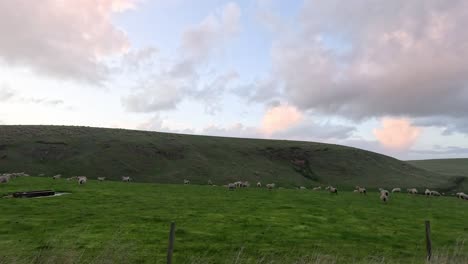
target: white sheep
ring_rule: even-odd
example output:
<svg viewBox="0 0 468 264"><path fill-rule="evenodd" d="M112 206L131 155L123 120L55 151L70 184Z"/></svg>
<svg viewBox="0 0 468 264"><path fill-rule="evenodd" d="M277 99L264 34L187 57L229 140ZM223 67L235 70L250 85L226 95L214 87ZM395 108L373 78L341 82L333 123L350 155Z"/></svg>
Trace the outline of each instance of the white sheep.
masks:
<svg viewBox="0 0 468 264"><path fill-rule="evenodd" d="M4 176L0 176L0 183L8 183L10 179L10 176L2 175Z"/></svg>
<svg viewBox="0 0 468 264"><path fill-rule="evenodd" d="M308 189L306 187L302 186L300 186L299 189L303 190Z"/></svg>
<svg viewBox="0 0 468 264"><path fill-rule="evenodd" d="M262 186L261 182L257 182L256 186L260 188L261 186L262 188Z"/></svg>
<svg viewBox="0 0 468 264"><path fill-rule="evenodd" d="M407 189L407 193L410 194L417 194L418 192L419 191L415 188L410 188L412 189Z"/></svg>
<svg viewBox="0 0 468 264"><path fill-rule="evenodd" d="M266 185L267 189L269 189L270 190L275 188L275 184L273 183L269 184Z"/></svg>
<svg viewBox="0 0 468 264"><path fill-rule="evenodd" d="M357 185L355 191L359 192L361 194L367 194L366 188L358 186Z"/></svg>
<svg viewBox="0 0 468 264"><path fill-rule="evenodd" d="M131 181L131 177L129 176L122 176L121 178L123 182L130 182Z"/></svg>
<svg viewBox="0 0 468 264"><path fill-rule="evenodd" d="M315 187L311 190L316 191L321 190L321 186L317 186L319 187Z"/></svg>
<svg viewBox="0 0 468 264"><path fill-rule="evenodd" d="M236 189L236 185L233 183L229 183L227 186L229 190L234 191L232 190Z"/></svg>
<svg viewBox="0 0 468 264"><path fill-rule="evenodd" d="M424 193L426 196L431 196L431 191L430 190L426 188L426 189Z"/></svg>
<svg viewBox="0 0 468 264"><path fill-rule="evenodd" d="M62 175L60 174L58 174L52 177L54 180L59 179L60 179Z"/></svg>
<svg viewBox="0 0 468 264"><path fill-rule="evenodd" d="M185 185L190 184L190 180L186 179L185 178L183 182Z"/></svg>
<svg viewBox="0 0 468 264"><path fill-rule="evenodd" d="M78 183L81 185L86 183L87 181L87 177L85 176L77 176Z"/></svg>
<svg viewBox="0 0 468 264"><path fill-rule="evenodd" d="M464 197L468 196L464 193L462 192L458 192L460 193L456 193L457 198L464 199Z"/></svg>
<svg viewBox="0 0 468 264"><path fill-rule="evenodd" d="M390 196L386 195L386 193L381 191L380 194L380 200L384 202L385 204L389 199L389 197Z"/></svg>
<svg viewBox="0 0 468 264"><path fill-rule="evenodd" d="M382 188L379 188L380 193L385 195L388 196L389 196L389 191Z"/></svg>
<svg viewBox="0 0 468 264"><path fill-rule="evenodd" d="M431 191L431 196L441 196L441 194L437 191Z"/></svg>
<svg viewBox="0 0 468 264"><path fill-rule="evenodd" d="M338 189L334 187L330 186L326 187L326 189L327 190L331 193L339 194L338 193Z"/></svg>
<svg viewBox="0 0 468 264"><path fill-rule="evenodd" d="M238 181L234 182L234 183L236 187L237 188L241 188L243 183L242 181Z"/></svg>
<svg viewBox="0 0 468 264"><path fill-rule="evenodd" d="M242 187L246 188L250 186L250 183L247 181L243 182L242 181L241 187Z"/></svg>
<svg viewBox="0 0 468 264"><path fill-rule="evenodd" d="M103 181L107 178L105 177L97 177L98 181L102 182Z"/></svg>
<svg viewBox="0 0 468 264"><path fill-rule="evenodd" d="M393 193L400 192L401 192L401 188L393 188L391 192Z"/></svg>

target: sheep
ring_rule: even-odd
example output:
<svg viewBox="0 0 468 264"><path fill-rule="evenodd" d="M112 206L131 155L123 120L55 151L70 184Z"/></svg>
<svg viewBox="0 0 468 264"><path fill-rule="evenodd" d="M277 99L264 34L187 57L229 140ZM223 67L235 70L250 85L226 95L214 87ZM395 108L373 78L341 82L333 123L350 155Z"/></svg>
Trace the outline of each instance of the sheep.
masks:
<svg viewBox="0 0 468 264"><path fill-rule="evenodd" d="M81 186L82 185L86 183L87 181L87 177L85 176L77 176L78 182Z"/></svg>
<svg viewBox="0 0 468 264"><path fill-rule="evenodd" d="M354 193L358 193L359 191L355 189L356 190L353 190Z"/></svg>
<svg viewBox="0 0 468 264"><path fill-rule="evenodd" d="M256 186L260 188L262 187L262 186L261 182L257 182Z"/></svg>
<svg viewBox="0 0 468 264"><path fill-rule="evenodd" d="M271 189L275 188L275 184L273 183L269 184L266 185L267 189L271 190Z"/></svg>
<svg viewBox="0 0 468 264"><path fill-rule="evenodd" d="M228 189L229 190L234 191L232 190L236 189L236 187L235 183L230 183L227 185Z"/></svg>
<svg viewBox="0 0 468 264"><path fill-rule="evenodd" d="M302 186L300 186L299 189L303 190L308 189L306 187Z"/></svg>
<svg viewBox="0 0 468 264"><path fill-rule="evenodd" d="M441 194L437 191L431 191L431 196L441 196Z"/></svg>
<svg viewBox="0 0 468 264"><path fill-rule="evenodd" d="M466 199L463 197L466 197L466 194L462 192L458 192L460 193L456 193L457 198L464 199Z"/></svg>
<svg viewBox="0 0 468 264"><path fill-rule="evenodd" d="M316 191L321 190L321 186L317 186L319 187L315 187L311 190Z"/></svg>
<svg viewBox="0 0 468 264"><path fill-rule="evenodd" d="M393 188L391 192L393 193L400 192L401 192L401 188Z"/></svg>
<svg viewBox="0 0 468 264"><path fill-rule="evenodd" d="M462 193L460 198L464 200L468 200L468 195L466 194Z"/></svg>
<svg viewBox="0 0 468 264"><path fill-rule="evenodd" d="M326 187L326 191L327 190L331 193L339 194L338 193L338 192L337 188L331 186L327 186L329 187Z"/></svg>
<svg viewBox="0 0 468 264"><path fill-rule="evenodd" d="M97 180L101 182L105 180L107 178L105 177L97 177Z"/></svg>
<svg viewBox="0 0 468 264"><path fill-rule="evenodd" d="M10 179L10 176L7 176L3 175L5 176L0 176L0 183L8 183Z"/></svg>
<svg viewBox="0 0 468 264"><path fill-rule="evenodd" d="M382 188L379 188L380 193L382 194L382 193L386 195L387 196L389 196L389 191Z"/></svg>
<svg viewBox="0 0 468 264"><path fill-rule="evenodd" d="M412 189L407 189L407 193L410 194L417 194L418 192L416 188L410 188Z"/></svg>
<svg viewBox="0 0 468 264"><path fill-rule="evenodd" d="M359 192L361 194L367 194L366 188L358 186L356 186L356 190L355 191Z"/></svg>
<svg viewBox="0 0 468 264"><path fill-rule="evenodd" d="M190 180L186 179L184 179L183 182L185 185L190 184Z"/></svg>
<svg viewBox="0 0 468 264"><path fill-rule="evenodd" d="M426 188L426 189L424 193L426 196L431 196L431 191L430 190Z"/></svg>
<svg viewBox="0 0 468 264"><path fill-rule="evenodd" d="M122 176L121 178L123 182L130 182L131 181L131 177L127 176Z"/></svg>
<svg viewBox="0 0 468 264"><path fill-rule="evenodd" d="M384 202L385 204L389 199L389 197L390 196L386 195L386 193L381 191L380 194L380 200Z"/></svg>
<svg viewBox="0 0 468 264"><path fill-rule="evenodd" d="M209 179L207 184L209 185L213 185L212 181L210 180Z"/></svg>
<svg viewBox="0 0 468 264"><path fill-rule="evenodd" d="M246 188L250 186L250 183L247 181L241 183L241 187L242 187Z"/></svg>
<svg viewBox="0 0 468 264"><path fill-rule="evenodd" d="M57 179L60 179L62 175L60 174L58 174L54 176L51 178L55 180Z"/></svg>
<svg viewBox="0 0 468 264"><path fill-rule="evenodd" d="M238 181L234 182L234 183L236 187L237 188L241 188L243 183L241 182L243 181Z"/></svg>

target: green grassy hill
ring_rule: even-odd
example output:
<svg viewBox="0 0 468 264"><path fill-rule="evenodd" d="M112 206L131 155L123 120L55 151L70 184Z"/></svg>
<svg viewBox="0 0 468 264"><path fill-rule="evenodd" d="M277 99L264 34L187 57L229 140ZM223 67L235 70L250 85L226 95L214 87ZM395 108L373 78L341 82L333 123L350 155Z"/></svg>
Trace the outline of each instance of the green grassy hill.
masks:
<svg viewBox="0 0 468 264"><path fill-rule="evenodd" d="M448 176L456 179L457 184L459 185L459 189L468 190L468 158L458 158L456 159L440 159L418 160L412 160L407 162L414 166L438 173L438 174Z"/></svg>
<svg viewBox="0 0 468 264"><path fill-rule="evenodd" d="M125 175L129 175L139 182L180 183L185 179L190 179L193 183L204 184L210 179L216 184L220 185L239 180L267 182L274 182L282 186L310 186L319 184L333 184L341 187L359 185L370 187L413 187L446 188L455 186L451 179L384 155L345 146L308 142L211 137L115 129L59 126L0 126L0 172L24 171L32 175L44 174L48 176L60 173L65 176L84 175L92 178L103 176L116 180Z"/></svg>
<svg viewBox="0 0 468 264"><path fill-rule="evenodd" d="M364 196L347 190L336 195L322 191L316 192L308 190L252 188L229 191L225 188L196 185L180 185L89 181L86 185L78 185L76 181L56 180L38 177L20 177L0 186L0 197L10 192L40 189L51 189L72 193L58 197L28 199L0 198L0 264L53 263L71 264L86 263L98 264L111 263L165 263L170 221L175 221L177 225L174 256L174 263L200 264L265 263L300 264L325 263L392 263L425 263L425 245L424 220L431 220L434 263L468 263L468 202L452 197L425 197L421 195L414 196L403 193L391 194L387 205L381 202L377 193L373 191Z"/></svg>

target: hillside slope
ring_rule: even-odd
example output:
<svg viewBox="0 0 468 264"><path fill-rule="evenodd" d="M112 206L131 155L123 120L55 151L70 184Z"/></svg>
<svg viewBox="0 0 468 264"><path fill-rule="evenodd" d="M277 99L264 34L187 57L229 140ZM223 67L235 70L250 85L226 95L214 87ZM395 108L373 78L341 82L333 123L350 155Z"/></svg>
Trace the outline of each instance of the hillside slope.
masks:
<svg viewBox="0 0 468 264"><path fill-rule="evenodd" d="M405 162L379 154L349 147L319 143L269 140L228 138L174 134L116 129L58 126L0 126L0 172L15 171L24 171L33 175L43 174L47 175L60 174L65 176L84 175L91 177L104 176L110 179L118 179L123 175L129 175L139 182L179 183L185 179L204 184L210 179L217 185L238 180L273 182L285 186L311 186L319 183L345 186L364 185L369 187L392 186L445 187L452 185L447 177L412 166Z"/></svg>
<svg viewBox="0 0 468 264"><path fill-rule="evenodd" d="M432 171L439 174L451 177L455 177L460 190L468 190L468 158L458 158L456 159L440 159L418 160L411 160L407 162L414 166L427 170Z"/></svg>

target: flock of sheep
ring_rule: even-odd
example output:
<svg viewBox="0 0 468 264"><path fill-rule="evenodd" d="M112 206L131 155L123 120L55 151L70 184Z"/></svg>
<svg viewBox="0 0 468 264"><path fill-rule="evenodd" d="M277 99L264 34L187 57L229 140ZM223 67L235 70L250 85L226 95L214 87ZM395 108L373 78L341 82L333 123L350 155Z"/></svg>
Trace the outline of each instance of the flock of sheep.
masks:
<svg viewBox="0 0 468 264"><path fill-rule="evenodd" d="M250 187L250 183L247 181L238 181L233 183L229 183L223 186L232 191L238 188L245 188ZM382 188L379 188L379 192L380 200L385 203L389 201L390 196L390 192ZM446 194L440 193L438 191L426 189L423 195L430 196L441 196ZM356 186L354 192L366 195L367 191L365 187ZM332 186L328 186L324 189L333 194L338 194L338 189ZM456 193L456 197L464 200L468 200L468 195L462 192L458 192L460 193ZM415 188L406 189L408 194L418 194L418 190ZM266 188L270 190L275 189L275 183L269 183L271 184L266 184ZM398 193L402 192L402 188L393 188L391 193ZM320 186L312 188L313 191L320 191L323 187ZM262 183L258 181L256 185L258 188L262 188ZM184 178L184 184L190 184L190 180ZM208 181L208 185L215 186L210 179ZM303 190L308 188L301 186L296 188Z"/></svg>
<svg viewBox="0 0 468 264"><path fill-rule="evenodd" d="M19 173L8 173L0 174L0 183L7 183L11 180L18 177L30 176L23 172ZM238 188L246 188L250 187L250 183L247 181L237 181L223 186L232 191ZM379 196L381 201L385 203L389 201L390 195L390 191L380 188L379 189ZM68 181L76 180L80 185L86 184L88 179L86 176L75 176L67 178ZM429 196L442 196L446 194L440 193L438 191L426 189L424 192L424 195ZM367 191L365 187L356 186L354 192L366 195ZM459 192L454 195L459 199L468 200L468 194L461 192ZM338 194L338 189L332 186L328 186L324 189L333 194ZM406 189L408 194L418 194L418 190L415 188ZM274 189L276 187L275 183L270 183L265 185L266 188L270 190ZM122 176L121 179L124 182L128 182L132 181L132 178L128 176ZM402 191L401 188L393 188L391 193L399 193ZM52 176L52 179L56 180L62 177L61 173L56 175ZM312 188L313 191L319 191L323 188L320 186ZM97 177L97 180L101 182L107 179L104 177ZM257 181L256 186L258 188L262 188L262 183ZM183 184L190 184L190 180L184 179ZM211 180L208 180L208 185L215 186ZM296 189L307 189L305 186L301 186ZM38 176L44 176L42 173Z"/></svg>

